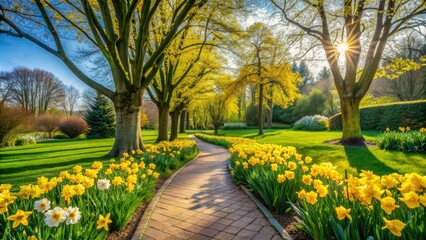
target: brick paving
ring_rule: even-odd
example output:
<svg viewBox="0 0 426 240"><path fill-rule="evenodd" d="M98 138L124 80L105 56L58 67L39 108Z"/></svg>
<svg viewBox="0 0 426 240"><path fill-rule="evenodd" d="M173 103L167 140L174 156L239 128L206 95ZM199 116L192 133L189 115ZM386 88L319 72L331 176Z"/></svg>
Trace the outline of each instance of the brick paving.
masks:
<svg viewBox="0 0 426 240"><path fill-rule="evenodd" d="M199 157L180 172L170 183L159 198L151 213L146 229L142 230L142 239L219 239L223 240L230 239L280 239L279 235L257 208L255 204L233 183L227 167L227 159L231 156L226 149L195 139L201 152Z"/></svg>

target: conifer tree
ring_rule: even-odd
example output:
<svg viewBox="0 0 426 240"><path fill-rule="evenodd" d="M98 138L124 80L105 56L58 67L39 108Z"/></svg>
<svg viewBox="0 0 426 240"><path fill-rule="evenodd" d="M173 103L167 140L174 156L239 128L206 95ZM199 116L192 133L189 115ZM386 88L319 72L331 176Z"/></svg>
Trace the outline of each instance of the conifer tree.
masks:
<svg viewBox="0 0 426 240"><path fill-rule="evenodd" d="M98 92L95 99L90 103L89 109L87 113L85 114L84 118L87 123L89 128L86 134L87 138L96 139L103 138L107 138L114 137L115 133L115 116L111 107L107 99Z"/></svg>

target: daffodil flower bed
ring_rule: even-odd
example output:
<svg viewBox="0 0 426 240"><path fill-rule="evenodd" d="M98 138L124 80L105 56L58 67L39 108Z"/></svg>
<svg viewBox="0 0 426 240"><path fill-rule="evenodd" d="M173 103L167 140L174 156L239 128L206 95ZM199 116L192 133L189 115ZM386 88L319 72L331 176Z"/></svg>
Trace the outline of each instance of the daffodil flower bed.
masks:
<svg viewBox="0 0 426 240"><path fill-rule="evenodd" d="M39 177L37 183L20 186L20 192L11 192L12 184L0 184L0 239L105 239L109 230L119 230L123 228L135 210L141 202L149 200L153 196L155 184L160 175L159 171L163 170L173 161L183 160L185 156L195 153L197 149L194 141L186 140L178 140L171 142L164 142L154 145L146 145L146 152L136 151L125 153L119 160L111 159L107 167L97 161L92 164L90 168L84 169L78 165L73 167L72 171L63 171L56 177L51 178ZM161 166L161 170L157 166Z"/></svg>
<svg viewBox="0 0 426 240"><path fill-rule="evenodd" d="M411 130L410 127L399 127L398 131L387 128L385 132L378 135L376 139L377 144L380 149L393 150L401 151L405 152L422 153L426 153L426 128L421 128L417 131L415 130Z"/></svg>
<svg viewBox="0 0 426 240"><path fill-rule="evenodd" d="M233 177L236 182L244 184L258 193L269 207L279 212L285 212L291 205L302 220L299 227L315 239L426 239L426 177L413 173L403 175L395 173L383 176L376 175L372 172L362 170L358 177L350 175L345 177L341 175L331 163L316 164L308 155L304 157L298 153L294 147L285 147L273 144L241 143L234 137L232 145L229 149L232 154L231 163ZM227 137L213 137L199 134L196 136L207 141L226 141Z"/></svg>

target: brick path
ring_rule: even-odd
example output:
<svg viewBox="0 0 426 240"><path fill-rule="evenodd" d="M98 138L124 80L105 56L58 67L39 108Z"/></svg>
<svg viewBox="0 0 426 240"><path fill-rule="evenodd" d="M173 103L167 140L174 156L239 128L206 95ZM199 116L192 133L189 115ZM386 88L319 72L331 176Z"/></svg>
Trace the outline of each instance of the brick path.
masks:
<svg viewBox="0 0 426 240"><path fill-rule="evenodd" d="M172 180L158 200L148 221L147 227L143 233L142 239L259 239L281 239L277 233L251 200L233 183L227 167L227 159L231 156L226 149L195 139L201 152L199 157L185 168Z"/></svg>

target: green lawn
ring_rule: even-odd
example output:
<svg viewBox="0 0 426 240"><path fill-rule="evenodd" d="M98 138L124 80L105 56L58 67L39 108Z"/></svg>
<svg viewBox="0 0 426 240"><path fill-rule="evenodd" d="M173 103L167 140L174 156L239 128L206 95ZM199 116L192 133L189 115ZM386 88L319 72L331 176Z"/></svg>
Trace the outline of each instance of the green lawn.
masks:
<svg viewBox="0 0 426 240"><path fill-rule="evenodd" d="M77 139L55 140L40 142L34 145L0 149L0 183L8 183L16 185L28 184L36 181L37 177L42 176L50 177L57 176L60 171L73 169L71 168L78 164L84 166L88 166L95 161L107 162L111 157L107 155L114 142L114 138L108 139ZM145 144L154 143L157 137L157 131L149 130L143 130L142 135ZM180 138L186 138L188 135L179 135Z"/></svg>
<svg viewBox="0 0 426 240"><path fill-rule="evenodd" d="M381 150L375 147L371 148L363 147L346 147L326 144L323 142L341 138L341 132L335 131L310 132L308 131L298 131L290 129L280 130L269 130L267 129L264 136L257 136L257 130L223 130L219 131L219 135L238 137L243 137L255 139L260 143L271 143L297 147L298 152L304 155L310 155L317 162L330 162L334 164L341 173L345 170L354 174L359 173L362 169L371 170L380 175L395 172L401 173L416 172L422 175L426 175L426 154L408 154L400 152ZM367 140L374 140L374 136L379 132L366 131L362 133ZM212 133L210 130L205 132Z"/></svg>

